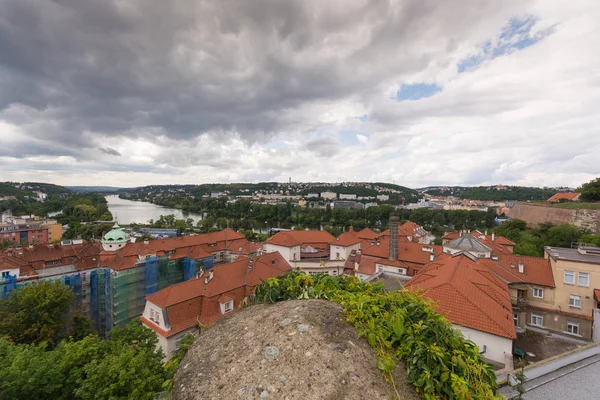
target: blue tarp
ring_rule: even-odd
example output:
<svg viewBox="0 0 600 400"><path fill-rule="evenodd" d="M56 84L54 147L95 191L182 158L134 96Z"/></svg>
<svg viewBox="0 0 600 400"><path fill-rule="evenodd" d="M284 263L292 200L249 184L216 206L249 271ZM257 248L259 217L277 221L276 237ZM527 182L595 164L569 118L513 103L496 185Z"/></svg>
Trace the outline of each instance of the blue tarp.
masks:
<svg viewBox="0 0 600 400"><path fill-rule="evenodd" d="M186 281L195 277L197 272L196 260L188 258L184 258L184 281Z"/></svg>
<svg viewBox="0 0 600 400"><path fill-rule="evenodd" d="M146 257L145 274L145 279L146 283L145 290L145 295L149 295L154 293L158 291L158 257L154 256L154 257Z"/></svg>

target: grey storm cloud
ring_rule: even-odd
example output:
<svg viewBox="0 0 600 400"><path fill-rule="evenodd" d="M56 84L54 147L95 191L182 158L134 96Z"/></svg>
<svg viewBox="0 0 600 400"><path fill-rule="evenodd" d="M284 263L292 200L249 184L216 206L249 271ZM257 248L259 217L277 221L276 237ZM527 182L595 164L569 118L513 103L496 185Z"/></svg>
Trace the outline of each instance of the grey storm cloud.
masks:
<svg viewBox="0 0 600 400"><path fill-rule="evenodd" d="M297 129L297 119L285 117L286 112L311 102L341 99L373 88L374 84L401 74L418 71L429 64L438 48L444 51L454 46L467 29L452 22L458 13L476 23L477 15L494 12L494 5L476 4L466 8L440 4L435 0L416 2L361 1L349 4L344 1L321 2L317 0L277 1L173 1L161 2L101 0L0 0L0 113L17 105L34 109L41 127L26 130L28 135L86 147L90 142L80 138L82 132L96 132L105 135L147 135L148 128L179 140L191 139L202 133L220 134L234 132L247 141L266 140L278 132ZM10 122L14 116L8 110L3 118Z"/></svg>
<svg viewBox="0 0 600 400"><path fill-rule="evenodd" d="M98 148L98 150L99 150L105 154L110 155L121 156L121 153L114 149L108 147L106 148Z"/></svg>
<svg viewBox="0 0 600 400"><path fill-rule="evenodd" d="M336 155L340 152L341 144L336 140L332 138L328 137L322 137L324 138L319 138L308 141L306 145L306 148L322 157L328 157Z"/></svg>

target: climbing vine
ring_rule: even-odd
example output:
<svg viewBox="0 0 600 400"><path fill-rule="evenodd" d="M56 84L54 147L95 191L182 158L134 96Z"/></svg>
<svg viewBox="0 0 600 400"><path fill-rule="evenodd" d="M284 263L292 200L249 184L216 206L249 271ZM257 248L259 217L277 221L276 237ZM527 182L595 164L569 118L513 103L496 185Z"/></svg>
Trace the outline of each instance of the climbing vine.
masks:
<svg viewBox="0 0 600 400"><path fill-rule="evenodd" d="M485 362L473 342L463 339L446 318L436 312L433 304L419 295L405 290L385 292L381 283L364 283L353 277L333 277L326 275L311 276L298 272L292 272L281 277L268 279L257 287L252 302L274 303L278 301L293 299L327 299L342 305L348 322L357 328L360 337L364 337L375 350L378 358L378 367L387 379L393 383L391 373L396 363L400 360L406 365L409 380L424 399L502 399L501 395L496 393L497 385L493 368Z"/></svg>

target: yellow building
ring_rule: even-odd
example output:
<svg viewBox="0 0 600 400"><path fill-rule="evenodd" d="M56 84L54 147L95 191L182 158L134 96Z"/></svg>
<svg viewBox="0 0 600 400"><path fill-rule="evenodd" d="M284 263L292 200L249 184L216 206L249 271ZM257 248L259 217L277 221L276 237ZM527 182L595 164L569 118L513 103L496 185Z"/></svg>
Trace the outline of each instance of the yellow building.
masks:
<svg viewBox="0 0 600 400"><path fill-rule="evenodd" d="M551 329L578 336L588 339L592 339L593 311L598 306L594 296L594 287L600 288L600 248L588 247L580 247L576 249L549 247L544 248L544 257L549 259L555 280L554 309L565 317L552 321L540 321L545 326L551 324L555 326Z"/></svg>
<svg viewBox="0 0 600 400"><path fill-rule="evenodd" d="M43 220L41 226L47 228L48 228L48 243L52 243L60 241L62 238L62 225L55 220Z"/></svg>

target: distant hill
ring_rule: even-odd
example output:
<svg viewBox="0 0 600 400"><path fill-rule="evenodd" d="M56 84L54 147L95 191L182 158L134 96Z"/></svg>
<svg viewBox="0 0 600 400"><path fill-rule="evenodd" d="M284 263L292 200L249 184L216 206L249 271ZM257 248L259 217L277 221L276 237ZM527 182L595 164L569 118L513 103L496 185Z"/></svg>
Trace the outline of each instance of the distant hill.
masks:
<svg viewBox="0 0 600 400"><path fill-rule="evenodd" d="M87 193L92 192L116 192L121 190L124 189L119 187L105 186L67 186L68 189L75 192L83 192Z"/></svg>
<svg viewBox="0 0 600 400"><path fill-rule="evenodd" d="M522 186L513 186L498 185L494 186L484 186L472 187L450 186L430 187L418 189L421 193L426 193L433 196L454 196L462 199L475 200L502 201L509 200L517 200L521 201L532 200L546 200L556 193L558 189L552 188L526 187Z"/></svg>
<svg viewBox="0 0 600 400"><path fill-rule="evenodd" d="M29 196L36 196L32 193L35 191L39 191L49 195L58 195L71 193L70 190L62 186L52 184L35 182L0 182L0 196L14 196L18 197Z"/></svg>

